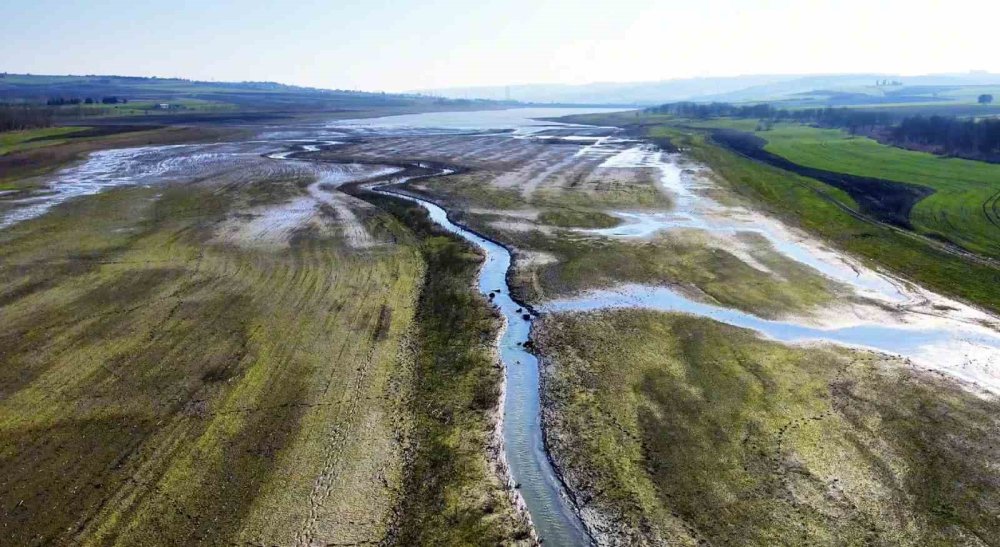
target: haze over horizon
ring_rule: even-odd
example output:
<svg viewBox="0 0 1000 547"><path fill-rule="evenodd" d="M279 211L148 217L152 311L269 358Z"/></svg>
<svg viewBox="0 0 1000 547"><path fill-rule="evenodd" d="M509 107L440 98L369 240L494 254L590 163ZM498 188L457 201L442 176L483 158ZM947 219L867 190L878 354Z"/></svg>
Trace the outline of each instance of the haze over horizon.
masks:
<svg viewBox="0 0 1000 547"><path fill-rule="evenodd" d="M857 0L812 2L714 0L693 5L678 1L651 3L627 0L611 13L604 4L521 0L468 7L458 0L376 2L330 7L327 3L311 0L285 4L271 1L216 0L155 5L112 0L97 8L85 1L11 0L0 11L0 31L7 47L0 49L0 71L45 74L115 74L215 80L264 80L315 87L394 91L456 87L649 81L695 77L770 74L876 73L908 75L978 71L1000 72L1000 63L988 43L1000 6L967 0L952 2L893 0L871 4Z"/></svg>

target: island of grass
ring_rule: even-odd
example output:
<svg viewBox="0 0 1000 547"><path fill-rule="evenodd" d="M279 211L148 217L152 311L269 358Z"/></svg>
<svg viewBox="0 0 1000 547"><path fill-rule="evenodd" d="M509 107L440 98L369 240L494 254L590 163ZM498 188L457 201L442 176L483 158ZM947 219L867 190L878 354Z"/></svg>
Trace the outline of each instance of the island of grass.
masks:
<svg viewBox="0 0 1000 547"><path fill-rule="evenodd" d="M538 219L543 223L554 226L566 228L589 228L593 229L602 228L610 228L620 225L622 220L601 211L564 208L564 209L547 210L539 214Z"/></svg>
<svg viewBox="0 0 1000 547"><path fill-rule="evenodd" d="M545 358L543 403L548 445L589 527L601 544L744 545L805 544L850 545L989 544L1000 535L1000 497L994 465L1000 453L996 440L1000 403L886 357L866 352L817 346L797 347L762 340L754 333L704 319L649 311L623 310L600 313L547 315L538 325L533 339Z"/></svg>

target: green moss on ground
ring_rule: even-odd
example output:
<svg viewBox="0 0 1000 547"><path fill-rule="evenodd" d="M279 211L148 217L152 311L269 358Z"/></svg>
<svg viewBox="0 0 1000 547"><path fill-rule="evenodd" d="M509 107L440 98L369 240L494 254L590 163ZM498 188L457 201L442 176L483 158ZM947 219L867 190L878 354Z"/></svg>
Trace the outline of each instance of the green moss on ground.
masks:
<svg viewBox="0 0 1000 547"><path fill-rule="evenodd" d="M536 340L547 362L544 389L547 434L554 457L587 508L606 517L604 533L626 542L733 545L813 544L838 545L918 545L991 544L1000 534L1000 478L994 464L1000 456L996 399L981 399L948 382L910 369L904 363L868 353L829 348L787 346L759 339L754 333L707 320L678 315L630 310L617 312L547 316L537 327Z"/></svg>

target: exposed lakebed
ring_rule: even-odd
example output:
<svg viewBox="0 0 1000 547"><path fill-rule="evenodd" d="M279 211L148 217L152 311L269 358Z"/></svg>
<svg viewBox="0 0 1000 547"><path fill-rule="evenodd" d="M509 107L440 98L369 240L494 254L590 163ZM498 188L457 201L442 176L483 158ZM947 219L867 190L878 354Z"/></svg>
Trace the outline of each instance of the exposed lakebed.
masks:
<svg viewBox="0 0 1000 547"><path fill-rule="evenodd" d="M596 238L647 238L663 232L686 230L705 232L738 250L748 234L782 255L853 291L863 303L853 302L805 316L768 319L703 300L675 288L626 284L590 291L571 297L536 303L541 313L576 313L611 308L642 308L696 315L751 330L785 343L831 343L888 352L910 358L920 366L939 370L994 392L1000 391L1000 341L994 317L873 270L776 221L743 207L725 205L710 197L712 183L699 166L686 164L684 158L615 136L595 136L591 128L534 121L532 117L554 116L562 113L529 109L522 111L435 113L350 121L284 132L273 129L255 142L139 148L93 153L85 162L55 174L49 189L32 198L38 200L8 212L0 221L0 228L37 216L64 201L115 186L186 180L209 173L230 173L234 178L247 169L318 176L309 190L312 205L302 204L272 218L275 223L299 222L300 217L328 199L340 216L351 212L347 205L331 197L328 187L393 174L393 168L363 164L328 164L308 161L293 153L315 151L340 137L363 138L395 137L421 134L482 135L532 139L558 136L558 146L579 147L579 154L600 157L609 169L656 169L662 189L671 195L675 207L660 211L617 211L624 223L611 228L581 231ZM486 258L478 280L478 290L489 298L507 320L498 347L506 372L503 433L507 463L539 536L551 545L585 544L590 541L546 452L540 416L538 359L526 347L532 322L523 305L512 298L507 282L512 258L508 248L449 220L447 211L436 204L383 187L379 190L419 203L442 228L481 248ZM262 224L269 224L271 217L261 214Z"/></svg>

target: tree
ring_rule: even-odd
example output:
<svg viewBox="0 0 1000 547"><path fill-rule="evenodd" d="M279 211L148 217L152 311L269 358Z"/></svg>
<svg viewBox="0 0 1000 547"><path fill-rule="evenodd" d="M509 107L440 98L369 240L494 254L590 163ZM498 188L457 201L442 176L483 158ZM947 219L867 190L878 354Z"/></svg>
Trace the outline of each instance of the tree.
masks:
<svg viewBox="0 0 1000 547"><path fill-rule="evenodd" d="M984 105L992 103L994 97L990 94L983 94L979 95L978 100L979 104L983 104Z"/></svg>

